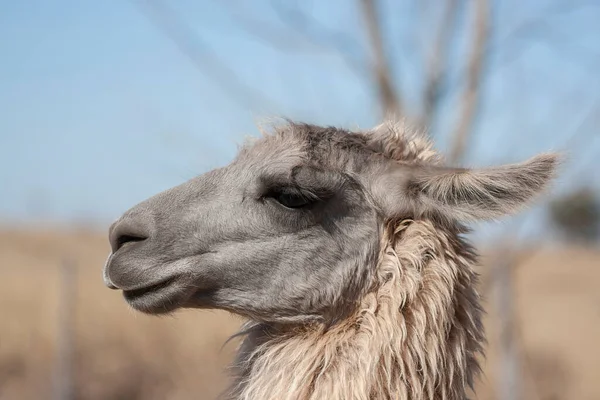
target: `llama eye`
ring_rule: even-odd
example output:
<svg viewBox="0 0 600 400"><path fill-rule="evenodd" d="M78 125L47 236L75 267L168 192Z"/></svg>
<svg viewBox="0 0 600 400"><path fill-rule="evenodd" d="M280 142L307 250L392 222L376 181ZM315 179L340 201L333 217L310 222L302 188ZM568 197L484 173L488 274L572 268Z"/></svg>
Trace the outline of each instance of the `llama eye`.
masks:
<svg viewBox="0 0 600 400"><path fill-rule="evenodd" d="M284 193L280 193L273 196L274 199L282 205L288 208L294 208L292 209L301 208L309 205L313 203L304 196L298 194Z"/></svg>

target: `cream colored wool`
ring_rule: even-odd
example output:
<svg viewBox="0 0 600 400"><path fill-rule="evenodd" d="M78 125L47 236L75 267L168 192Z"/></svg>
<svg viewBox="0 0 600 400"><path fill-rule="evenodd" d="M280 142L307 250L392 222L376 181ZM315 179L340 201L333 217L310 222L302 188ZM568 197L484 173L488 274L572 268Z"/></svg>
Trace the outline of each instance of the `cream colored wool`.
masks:
<svg viewBox="0 0 600 400"><path fill-rule="evenodd" d="M404 220L384 236L383 251L376 273L373 289L364 296L355 314L327 331L321 326L277 330L261 343L252 343L253 337L249 336L243 346L252 349L241 363L248 363L249 372L242 382L238 382L241 388L240 400L298 400L337 399L359 400L380 399L418 400L423 399L465 399L467 390L479 370L476 358L481 349L484 338L480 318L479 296L475 289L477 276L473 269L473 255L466 244L435 228L431 222Z"/></svg>

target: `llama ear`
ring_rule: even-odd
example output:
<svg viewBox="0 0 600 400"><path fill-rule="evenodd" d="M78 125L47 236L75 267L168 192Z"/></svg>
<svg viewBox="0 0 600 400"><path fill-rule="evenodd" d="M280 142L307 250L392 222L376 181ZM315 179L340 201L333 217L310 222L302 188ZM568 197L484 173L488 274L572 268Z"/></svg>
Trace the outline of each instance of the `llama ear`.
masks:
<svg viewBox="0 0 600 400"><path fill-rule="evenodd" d="M450 168L434 166L405 166L385 177L383 181L389 189L394 186L395 190L388 190L383 203L385 212L390 215L408 213L416 215L441 214L454 220L468 221L492 219L516 212L542 192L554 176L559 160L557 154L541 154L523 163L506 165L492 168L475 169Z"/></svg>

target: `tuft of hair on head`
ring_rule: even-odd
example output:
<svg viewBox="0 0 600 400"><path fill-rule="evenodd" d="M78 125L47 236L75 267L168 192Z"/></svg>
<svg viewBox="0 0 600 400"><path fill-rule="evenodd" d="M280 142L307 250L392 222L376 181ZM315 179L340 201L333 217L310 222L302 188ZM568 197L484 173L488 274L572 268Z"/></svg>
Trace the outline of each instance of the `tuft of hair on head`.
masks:
<svg viewBox="0 0 600 400"><path fill-rule="evenodd" d="M400 161L418 161L436 164L442 162L442 157L434 149L433 143L430 139L426 132L417 129L408 123L407 119L396 119L394 120L388 120L376 126L367 132L369 144L373 149L389 158Z"/></svg>
<svg viewBox="0 0 600 400"><path fill-rule="evenodd" d="M288 120L286 118L273 116L268 117L264 116L259 118L255 118L254 122L259 132L263 136L268 136L278 129L280 129L284 126L288 124Z"/></svg>

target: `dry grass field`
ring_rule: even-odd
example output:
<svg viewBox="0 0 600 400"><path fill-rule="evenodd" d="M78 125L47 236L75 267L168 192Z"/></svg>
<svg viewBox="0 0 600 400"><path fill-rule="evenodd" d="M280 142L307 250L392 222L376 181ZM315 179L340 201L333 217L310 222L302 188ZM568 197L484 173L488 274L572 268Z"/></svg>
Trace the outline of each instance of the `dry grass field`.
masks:
<svg viewBox="0 0 600 400"><path fill-rule="evenodd" d="M130 400L143 399L213 399L225 383L224 369L234 350L234 344L221 348L226 338L236 330L241 320L221 312L187 311L163 318L145 316L130 310L117 292L106 289L102 284L101 268L109 250L105 235L86 231L26 231L4 230L0 234L0 400L51 398L56 357L61 263L69 259L77 266L76 293L73 304L75 336L73 362L76 399ZM518 309L518 329L521 342L522 375L526 393L523 399L559 399L600 400L600 250L576 248L557 248L535 255L517 270L515 299ZM486 303L489 343L488 357L484 362L485 377L480 381L477 399L493 399L498 338L494 310L490 300Z"/></svg>

